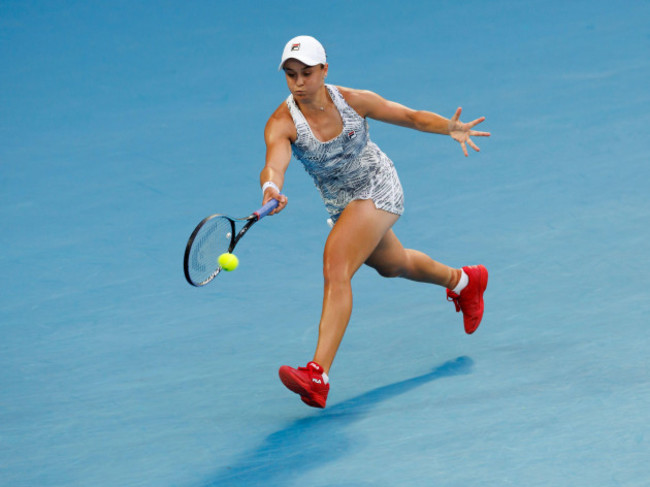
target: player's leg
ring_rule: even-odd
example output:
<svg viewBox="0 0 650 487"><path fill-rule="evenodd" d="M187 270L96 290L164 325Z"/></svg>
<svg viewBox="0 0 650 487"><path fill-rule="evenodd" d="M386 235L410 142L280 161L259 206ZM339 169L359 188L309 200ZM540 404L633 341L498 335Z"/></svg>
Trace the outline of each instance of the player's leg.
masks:
<svg viewBox="0 0 650 487"><path fill-rule="evenodd" d="M488 273L484 266L468 266L461 269L454 269L435 261L422 252L410 249L404 249L401 243L391 229L387 232L371 255L367 258L366 264L376 269L384 277L400 277L421 282L426 282L446 287L448 300L453 301L458 312L462 311L465 331L470 334L476 331L482 319L484 310L483 294L487 286Z"/></svg>
<svg viewBox="0 0 650 487"><path fill-rule="evenodd" d="M313 407L325 408L329 387L327 375L349 322L352 308L352 298L351 281L352 277L373 251L386 233L399 217L376 208L371 200L352 201L342 213L327 240L324 253L323 271L324 275L324 298L317 345L313 361L297 369L287 366L282 366L279 371L280 378L287 388L300 395L303 402Z"/></svg>
<svg viewBox="0 0 650 487"><path fill-rule="evenodd" d="M458 283L462 273L460 269L456 269L436 261L424 253L413 249L405 249L391 228L385 235L365 263L376 270L381 275L385 277L399 277L415 281L436 284L452 290Z"/></svg>
<svg viewBox="0 0 650 487"><path fill-rule="evenodd" d="M371 200L358 200L350 203L342 213L330 234L325 245L323 266L324 282L324 292L322 313L319 328L319 337L313 361L319 364L328 372L348 324L352 309L352 297L351 280L356 272L372 253L399 216L377 209Z"/></svg>

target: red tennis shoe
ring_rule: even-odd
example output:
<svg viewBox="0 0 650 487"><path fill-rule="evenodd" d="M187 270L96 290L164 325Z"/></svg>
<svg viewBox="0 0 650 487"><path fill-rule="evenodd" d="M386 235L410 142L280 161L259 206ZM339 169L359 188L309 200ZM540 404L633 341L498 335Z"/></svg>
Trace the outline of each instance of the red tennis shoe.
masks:
<svg viewBox="0 0 650 487"><path fill-rule="evenodd" d="M464 272L467 274L469 281L466 287L458 294L448 289L447 292L447 300L454 302L457 312L463 311L464 328L467 334L472 334L478 327L482 319L484 311L484 305L483 294L486 289L488 280L488 273L486 268L480 264L476 266L471 266L463 267Z"/></svg>
<svg viewBox="0 0 650 487"><path fill-rule="evenodd" d="M280 367L279 372L280 379L287 388L293 392L300 395L303 402L311 407L324 408L326 403L327 397L330 387L323 375L323 368L315 362L309 362L306 367L300 367L297 369L287 366Z"/></svg>

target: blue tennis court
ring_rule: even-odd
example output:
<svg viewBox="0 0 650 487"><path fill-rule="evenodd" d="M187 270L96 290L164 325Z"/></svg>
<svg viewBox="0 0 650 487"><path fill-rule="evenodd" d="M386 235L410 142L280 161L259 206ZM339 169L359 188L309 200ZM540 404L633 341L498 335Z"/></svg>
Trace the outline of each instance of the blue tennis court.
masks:
<svg viewBox="0 0 650 487"><path fill-rule="evenodd" d="M172 487L261 486L647 486L650 478L650 258L650 156L650 5L647 1L425 2L52 2L0 1L0 245L0 485L10 487L103 486ZM325 411L306 407L277 380L279 365L304 365L313 355L322 296L321 252L329 231L321 199L298 161L291 162L284 189L290 204L282 214L260 221L238 246L239 268L201 289L186 284L181 266L185 243L194 226L209 213L246 216L261 204L258 176L264 162L263 124L289 93L277 68L285 41L300 33L316 36L328 49L330 83L372 90L391 100L450 116L461 105L465 122L485 114L492 138L475 140L483 150L466 158L453 140L370 121L371 138L394 160L406 193L406 212L394 228L402 242L454 267L482 262L490 272L484 321L476 334L468 336L442 288L382 278L366 267L355 276L353 317L330 375L332 387Z"/></svg>

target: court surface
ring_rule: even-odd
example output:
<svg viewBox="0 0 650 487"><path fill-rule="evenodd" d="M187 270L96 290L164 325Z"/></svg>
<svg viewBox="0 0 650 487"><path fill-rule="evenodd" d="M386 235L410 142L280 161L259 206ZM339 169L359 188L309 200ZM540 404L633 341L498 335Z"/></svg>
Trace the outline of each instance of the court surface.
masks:
<svg viewBox="0 0 650 487"><path fill-rule="evenodd" d="M8 487L103 486L591 486L647 486L650 478L649 252L650 3L645 1L273 2L22 2L0 1L0 271L0 485ZM389 99L449 116L461 105L465 122L485 114L491 139L476 139L483 152L466 157L452 140L370 121L371 138L394 160L406 192L406 212L394 228L402 242L454 267L482 262L490 271L484 322L473 336L463 334L462 322L440 288L382 278L365 268L353 280L356 308L331 374L332 387L326 410L309 409L276 378L279 365L303 365L313 356L321 301L321 251L329 229L319 196L300 164L292 161L284 190L290 201L286 212L257 224L239 246L240 267L204 289L191 288L184 280L181 262L187 236L202 217L217 211L243 217L261 204L258 176L264 161L263 127L269 115L289 93L277 67L284 42L298 34L313 34L325 44L330 60L329 83L373 90Z"/></svg>

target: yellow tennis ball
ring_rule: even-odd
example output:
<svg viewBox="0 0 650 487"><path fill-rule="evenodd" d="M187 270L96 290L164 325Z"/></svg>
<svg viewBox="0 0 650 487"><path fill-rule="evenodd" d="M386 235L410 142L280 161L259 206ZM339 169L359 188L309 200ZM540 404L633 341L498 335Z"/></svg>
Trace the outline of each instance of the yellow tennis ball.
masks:
<svg viewBox="0 0 650 487"><path fill-rule="evenodd" d="M222 253L218 259L218 263L221 268L226 271L234 271L238 267L239 261L235 254L229 253Z"/></svg>

